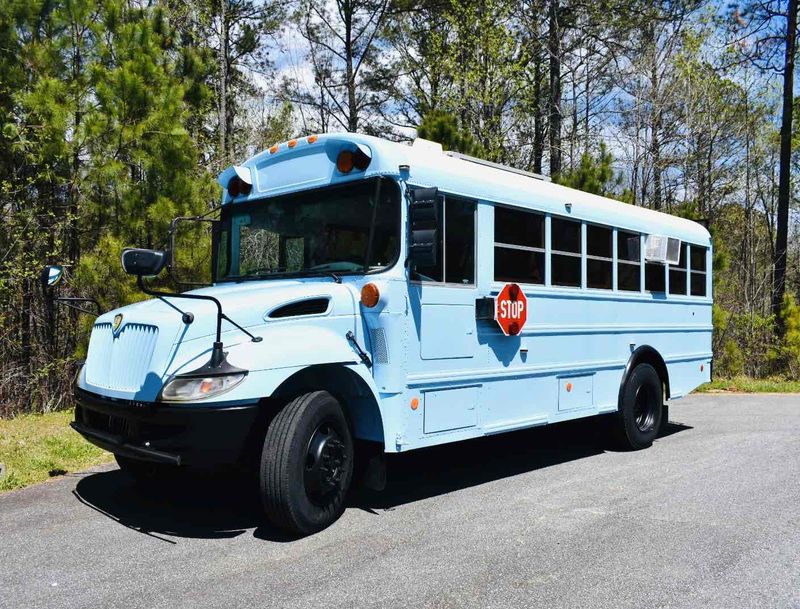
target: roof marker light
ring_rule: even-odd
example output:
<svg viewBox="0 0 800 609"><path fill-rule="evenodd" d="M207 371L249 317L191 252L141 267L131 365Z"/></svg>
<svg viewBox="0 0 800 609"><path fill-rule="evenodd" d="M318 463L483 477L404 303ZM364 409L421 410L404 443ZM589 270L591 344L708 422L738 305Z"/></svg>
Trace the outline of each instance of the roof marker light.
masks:
<svg viewBox="0 0 800 609"><path fill-rule="evenodd" d="M289 148L294 148L297 144L297 140L295 139L290 139L287 144Z"/></svg>
<svg viewBox="0 0 800 609"><path fill-rule="evenodd" d="M336 165L338 170L342 173L347 174L353 169L354 165L353 156L353 152L349 150L342 150L337 157Z"/></svg>
<svg viewBox="0 0 800 609"><path fill-rule="evenodd" d="M310 144L312 144L316 142L318 138L318 136L316 135L312 135L307 138L307 142Z"/></svg>
<svg viewBox="0 0 800 609"><path fill-rule="evenodd" d="M270 155L271 154L273 154L277 152L279 148L280 147L276 144L269 148Z"/></svg>

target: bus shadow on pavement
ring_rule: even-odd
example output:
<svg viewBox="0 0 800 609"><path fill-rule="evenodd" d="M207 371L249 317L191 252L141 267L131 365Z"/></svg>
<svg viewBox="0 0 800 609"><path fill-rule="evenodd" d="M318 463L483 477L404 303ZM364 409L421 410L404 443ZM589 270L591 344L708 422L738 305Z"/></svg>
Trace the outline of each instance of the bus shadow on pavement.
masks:
<svg viewBox="0 0 800 609"><path fill-rule="evenodd" d="M352 494L351 505L368 511L389 510L404 504L584 458L615 450L610 444L607 431L595 417L572 421L413 451L405 454L387 455L387 486L383 491L377 492L362 489ZM664 427L658 438L662 438L693 428L687 425L670 421Z"/></svg>
<svg viewBox="0 0 800 609"><path fill-rule="evenodd" d="M387 456L387 487L379 492L356 488L350 495L348 506L375 514L424 499L576 460L601 454L609 448L605 430L590 418ZM252 529L256 538L278 542L287 542L296 539L265 523L253 478L239 473L223 472L204 474L194 473L157 484L139 485L119 469L91 474L79 480L73 493L79 502L123 526L169 544L177 543L173 538L223 539L236 537ZM692 427L671 421L659 436L663 438Z"/></svg>

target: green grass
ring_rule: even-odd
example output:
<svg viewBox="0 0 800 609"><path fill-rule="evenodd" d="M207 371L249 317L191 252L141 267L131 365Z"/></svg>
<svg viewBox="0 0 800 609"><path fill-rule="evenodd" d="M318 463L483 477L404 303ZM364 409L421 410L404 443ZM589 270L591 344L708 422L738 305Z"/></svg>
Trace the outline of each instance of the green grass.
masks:
<svg viewBox="0 0 800 609"><path fill-rule="evenodd" d="M727 379L716 379L709 383L700 386L696 391L701 393L726 392L757 393L795 393L800 392L800 381L775 378L758 379L747 377L735 377Z"/></svg>
<svg viewBox="0 0 800 609"><path fill-rule="evenodd" d="M73 417L72 410L43 414L23 415L10 419L0 419L0 461L5 467L4 473L0 479L0 492L20 488L70 472L80 471L92 466L111 461L112 455L91 445L68 426Z"/></svg>

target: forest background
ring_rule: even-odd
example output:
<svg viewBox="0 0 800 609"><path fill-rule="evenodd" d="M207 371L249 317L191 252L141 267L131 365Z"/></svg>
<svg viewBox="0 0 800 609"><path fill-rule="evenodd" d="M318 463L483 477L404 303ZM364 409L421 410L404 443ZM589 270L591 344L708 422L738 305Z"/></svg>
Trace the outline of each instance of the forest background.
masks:
<svg viewBox="0 0 800 609"><path fill-rule="evenodd" d="M67 265L66 295L92 295L107 309L143 298L117 262L123 246L162 246L172 217L209 212L220 200L215 175L229 164L291 137L330 131L356 131L407 142L418 134L456 150L548 175L562 184L708 223L714 237L714 347L716 376L797 379L800 374L800 286L797 199L798 104L794 95L797 0L730 4L706 1L582 0L329 0L325 2L253 0L2 0L0 8L0 417L70 406L71 385L85 350L91 319L47 301L39 284L39 272L48 262ZM209 252L186 250L184 268L202 274Z"/></svg>

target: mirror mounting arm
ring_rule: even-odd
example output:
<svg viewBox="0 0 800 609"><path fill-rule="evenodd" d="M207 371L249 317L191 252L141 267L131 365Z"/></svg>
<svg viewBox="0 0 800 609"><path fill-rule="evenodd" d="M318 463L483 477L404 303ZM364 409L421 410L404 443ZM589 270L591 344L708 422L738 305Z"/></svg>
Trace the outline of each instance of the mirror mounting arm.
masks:
<svg viewBox="0 0 800 609"><path fill-rule="evenodd" d="M223 346L221 339L221 332L222 320L224 319L249 336L252 342L262 342L262 337L255 336L224 314L221 304L218 299L207 295L164 292L151 289L145 285L142 275L137 275L137 285L143 293L160 298L165 297L180 298L198 300L205 300L213 302L217 309L216 331L215 340L211 357L210 365L215 368L219 366L226 360L222 350Z"/></svg>
<svg viewBox="0 0 800 609"><path fill-rule="evenodd" d="M52 301L62 304L67 307L89 315L93 315L96 317L102 314L102 309L98 301L92 298L74 297L54 297ZM96 312L91 311L79 305L79 303L85 303L93 305L96 309Z"/></svg>

